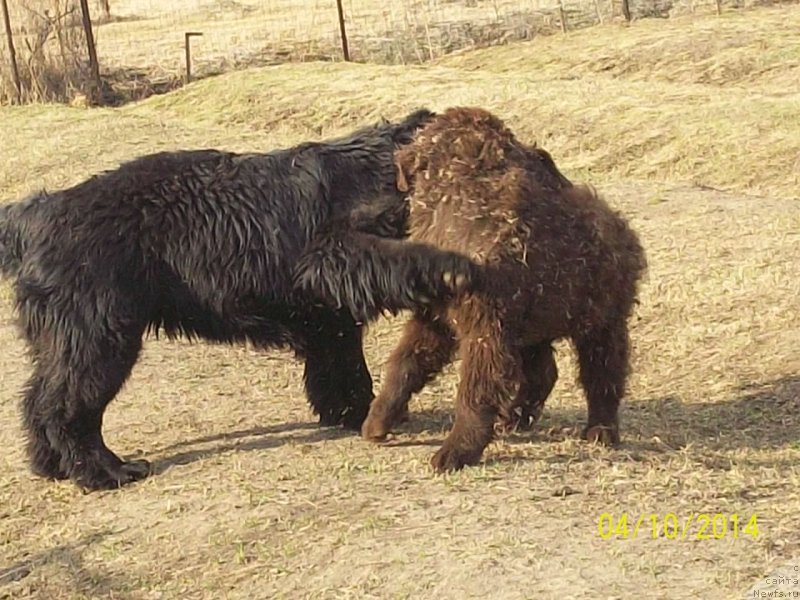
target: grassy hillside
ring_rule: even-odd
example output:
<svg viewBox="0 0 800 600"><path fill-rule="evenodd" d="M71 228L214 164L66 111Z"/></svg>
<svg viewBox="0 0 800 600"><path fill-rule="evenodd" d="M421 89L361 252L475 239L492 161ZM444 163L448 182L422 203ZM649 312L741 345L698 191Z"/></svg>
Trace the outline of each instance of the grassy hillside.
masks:
<svg viewBox="0 0 800 600"><path fill-rule="evenodd" d="M277 66L233 73L197 82L176 92L117 109L90 110L39 106L0 109L5 132L0 155L7 166L0 177L0 190L7 195L21 194L42 184L59 185L83 176L87 169L100 168L147 150L208 145L238 149L265 148L331 135L382 116L391 118L422 104L438 109L455 104L478 104L497 112L522 136L546 146L570 174L602 184L634 179L658 181L676 180L727 189L796 197L800 186L800 98L796 84L800 77L800 9L797 5L701 19L639 22L630 27L606 26L583 32L449 57L433 65L413 68L321 63Z"/></svg>

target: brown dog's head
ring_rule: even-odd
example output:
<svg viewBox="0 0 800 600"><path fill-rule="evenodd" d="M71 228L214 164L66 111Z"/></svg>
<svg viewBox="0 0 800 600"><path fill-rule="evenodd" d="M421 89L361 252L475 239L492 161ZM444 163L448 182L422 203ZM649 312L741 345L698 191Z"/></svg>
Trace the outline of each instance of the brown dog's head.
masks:
<svg viewBox="0 0 800 600"><path fill-rule="evenodd" d="M414 177L419 173L430 170L440 176L444 173L456 175L477 168L483 170L495 168L503 164L511 147L517 144L512 133L499 118L484 109L473 107L453 107L432 118L415 135L413 141L398 148L395 153L395 164L397 171L397 189L404 193L412 190Z"/></svg>
<svg viewBox="0 0 800 600"><path fill-rule="evenodd" d="M562 189L573 184L558 170L549 152L534 145L526 145L519 141L501 119L484 109L473 107L455 107L431 118L415 135L412 141L397 148L394 156L397 175L397 190L406 193L412 190L415 177L422 172L428 171L433 178L469 176L477 171L486 173L498 170L506 170L513 165L526 170L543 186L550 189Z"/></svg>

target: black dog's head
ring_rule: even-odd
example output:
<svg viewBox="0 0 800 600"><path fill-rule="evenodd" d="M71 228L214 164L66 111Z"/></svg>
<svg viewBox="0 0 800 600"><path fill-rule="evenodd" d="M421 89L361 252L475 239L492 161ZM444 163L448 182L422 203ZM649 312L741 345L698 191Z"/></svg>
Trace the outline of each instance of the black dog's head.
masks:
<svg viewBox="0 0 800 600"><path fill-rule="evenodd" d="M346 220L352 228L380 236L397 238L405 236L408 216L408 210L405 194L397 186L397 172L393 154L397 148L412 141L415 133L436 115L432 111L422 108L408 114L402 120L393 122L387 121L359 129L349 135L322 142L311 142L298 147L298 154L314 159L319 168L319 176L327 195L332 213L332 221Z"/></svg>
<svg viewBox="0 0 800 600"><path fill-rule="evenodd" d="M407 115L403 120L396 123L385 122L383 126L387 127L394 143L398 145L410 144L413 139L414 134L436 116L437 114L425 108L421 108Z"/></svg>

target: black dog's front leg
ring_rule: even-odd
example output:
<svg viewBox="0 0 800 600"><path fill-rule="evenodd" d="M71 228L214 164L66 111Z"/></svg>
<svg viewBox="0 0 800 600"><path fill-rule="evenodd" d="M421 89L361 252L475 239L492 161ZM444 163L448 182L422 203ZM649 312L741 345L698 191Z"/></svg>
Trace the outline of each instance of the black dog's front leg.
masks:
<svg viewBox="0 0 800 600"><path fill-rule="evenodd" d="M315 413L319 415L321 426L343 426L348 429L359 430L368 412L373 396L373 384L363 352L362 329L357 326L350 315L344 314L334 319L334 312L313 314L304 333L305 357L304 383L308 399Z"/></svg>
<svg viewBox="0 0 800 600"><path fill-rule="evenodd" d="M332 231L317 238L298 263L295 273L295 285L301 291L337 308L347 308L356 319L370 321L385 312L395 314L404 309L419 310L444 302L459 294L478 290L481 286L481 267L460 253L440 250L423 243L388 239L343 227L338 231Z"/></svg>

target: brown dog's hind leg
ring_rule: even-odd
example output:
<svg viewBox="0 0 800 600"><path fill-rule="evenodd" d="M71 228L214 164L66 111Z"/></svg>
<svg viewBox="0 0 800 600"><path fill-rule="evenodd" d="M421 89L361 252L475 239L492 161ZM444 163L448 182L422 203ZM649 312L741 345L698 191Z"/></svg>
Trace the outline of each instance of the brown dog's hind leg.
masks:
<svg viewBox="0 0 800 600"><path fill-rule="evenodd" d="M626 381L628 373L629 343L627 328L624 320L617 320L576 340L579 363L580 380L586 394L588 406L588 422L582 433L582 438L592 442L599 442L605 445L615 445L619 443L618 407L625 392Z"/></svg>
<svg viewBox="0 0 800 600"><path fill-rule="evenodd" d="M551 342L547 341L536 345L524 347L520 353L523 379L515 401L507 415L502 411L498 418L498 433L504 433L515 430L529 430L540 418L546 400L549 396L558 378L558 371Z"/></svg>
<svg viewBox="0 0 800 600"><path fill-rule="evenodd" d="M377 398L372 402L368 416L362 427L362 436L366 439L373 441L383 440L392 427L402 421L407 415L407 405L412 395L418 392L451 360L456 344L453 333L445 323L424 315L416 315L404 325L403 337L388 359L385 381Z"/></svg>

